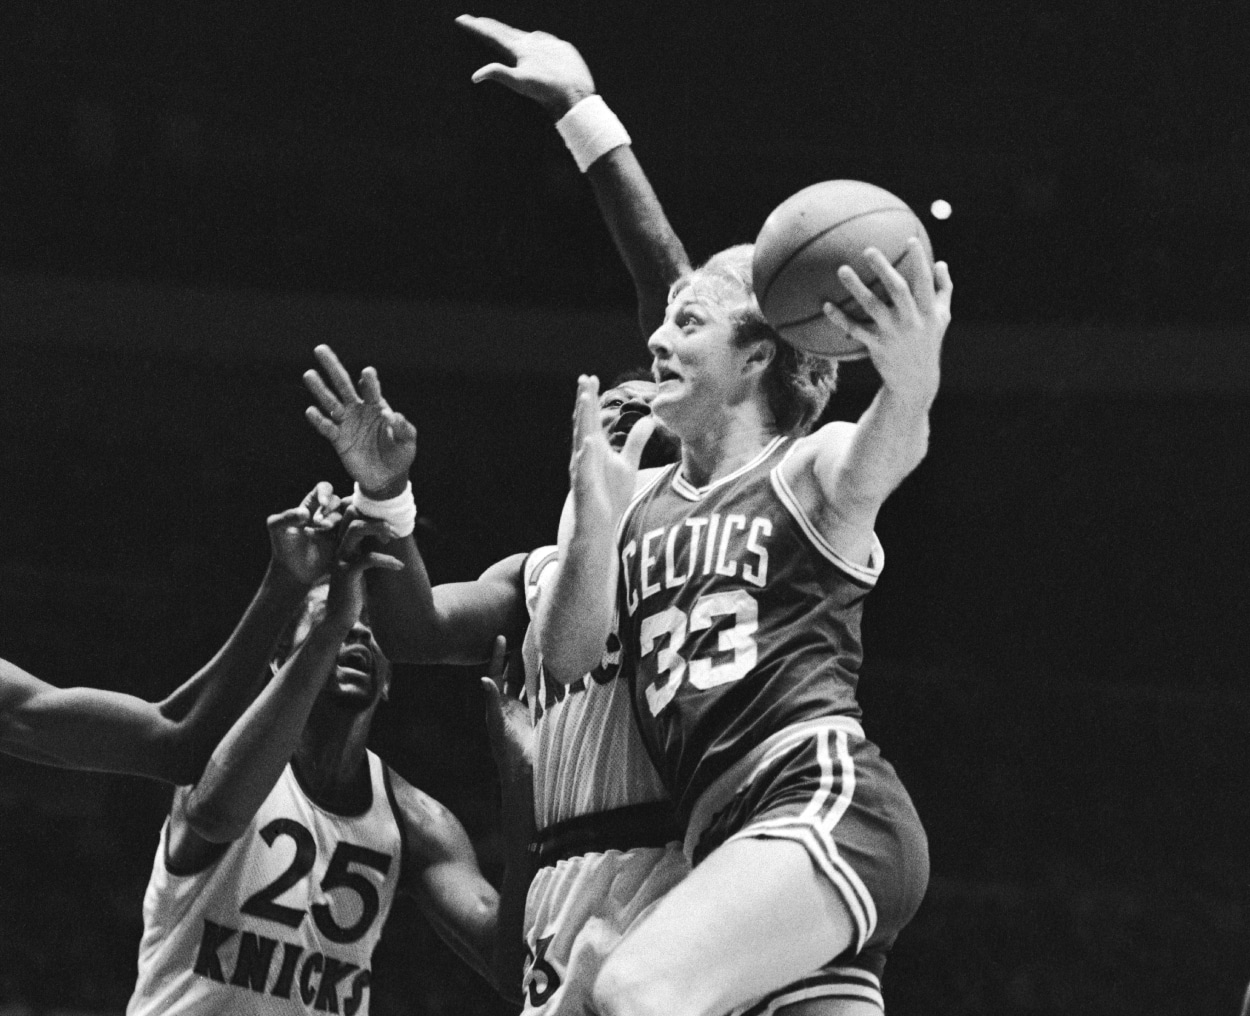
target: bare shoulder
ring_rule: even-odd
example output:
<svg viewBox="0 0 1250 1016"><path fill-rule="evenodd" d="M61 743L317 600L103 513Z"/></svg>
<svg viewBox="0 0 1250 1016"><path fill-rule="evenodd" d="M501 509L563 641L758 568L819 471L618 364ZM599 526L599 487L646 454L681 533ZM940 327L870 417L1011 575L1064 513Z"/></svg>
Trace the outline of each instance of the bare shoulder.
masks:
<svg viewBox="0 0 1250 1016"><path fill-rule="evenodd" d="M848 421L833 421L798 439L791 454L787 457L786 470L789 478L794 479L799 473L808 472L818 463L823 467L835 465L847 454L858 425Z"/></svg>
<svg viewBox="0 0 1250 1016"><path fill-rule="evenodd" d="M641 491L655 480L668 466L661 466L659 467L650 467L639 470L635 486L635 493Z"/></svg>
<svg viewBox="0 0 1250 1016"><path fill-rule="evenodd" d="M490 565L479 577L478 581L483 582L514 585L519 588L522 583L522 572L527 555L523 553L516 553Z"/></svg>
<svg viewBox="0 0 1250 1016"><path fill-rule="evenodd" d="M460 822L447 807L428 794L413 786L392 769L390 775L396 803L408 838L408 850L413 859L422 864L436 863L458 855L465 849L472 850L467 834Z"/></svg>

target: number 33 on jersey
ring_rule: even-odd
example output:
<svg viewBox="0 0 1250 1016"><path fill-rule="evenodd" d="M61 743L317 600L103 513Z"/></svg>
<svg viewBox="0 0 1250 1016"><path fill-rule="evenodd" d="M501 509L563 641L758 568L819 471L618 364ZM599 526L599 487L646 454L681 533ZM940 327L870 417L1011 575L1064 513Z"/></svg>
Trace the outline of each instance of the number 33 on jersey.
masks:
<svg viewBox="0 0 1250 1016"><path fill-rule="evenodd" d="M870 563L862 567L840 557L806 516L783 475L781 464L793 446L793 439L779 436L745 466L704 488L695 488L680 475L680 465L670 466L639 492L623 519L620 541L620 613L627 672L632 673L636 706L646 741L684 818L697 796L724 770L723 760L740 757L770 732L807 719L836 714L859 715L855 692L862 653L860 626L863 601L880 573L883 556L875 537Z"/></svg>
<svg viewBox="0 0 1250 1016"><path fill-rule="evenodd" d="M326 1012L358 1016L368 1012L371 957L389 912L399 878L401 837L381 759L369 752L372 803L360 816L340 816L319 808L305 795L289 765L245 832L205 871L184 875L169 871L165 863L166 826L144 902L145 934L140 948L139 979L127 1016L167 1014Z"/></svg>

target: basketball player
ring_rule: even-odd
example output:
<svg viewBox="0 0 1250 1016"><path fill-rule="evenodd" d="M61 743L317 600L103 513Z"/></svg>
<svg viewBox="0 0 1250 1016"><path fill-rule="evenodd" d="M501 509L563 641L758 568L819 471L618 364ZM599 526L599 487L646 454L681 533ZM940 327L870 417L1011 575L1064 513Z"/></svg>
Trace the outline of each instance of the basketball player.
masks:
<svg viewBox="0 0 1250 1016"><path fill-rule="evenodd" d="M938 390L940 345L950 318L951 276L913 241L899 273L874 249L866 253L892 302L881 301L847 268L838 275L872 319L863 327L827 305L829 319L865 345L883 383L859 424L831 423L808 435L833 386L831 366L782 344L763 319L751 290L751 246L727 249L674 286L664 324L649 339L658 389L652 412L682 439L682 462L639 480L628 458L611 453L595 424L596 381L583 377L577 402L570 510L562 522L558 571L538 616L538 636L548 674L575 681L619 612L620 638L644 737L673 797L695 870L625 935L596 978L592 1002L598 1014L720 1014L783 988L821 968L845 976L844 1014L880 1012L879 980L888 947L919 905L927 880L927 841L905 790L860 729L854 692L861 655L859 615L884 561L872 527L882 502L926 454L929 410Z"/></svg>
<svg viewBox="0 0 1250 1016"><path fill-rule="evenodd" d="M267 672L267 664L287 620L306 594L323 563L305 533L310 528L332 528L342 517L330 483L321 483L297 508L268 518L272 557L259 589L229 640L208 664L162 702L152 703L126 694L95 688L57 688L0 659L0 750L28 760L66 768L111 771L149 777L177 785L197 781L214 748L257 691Z"/></svg>
<svg viewBox="0 0 1250 1016"><path fill-rule="evenodd" d="M398 560L359 548L363 537L380 534L383 524L349 517L328 586L316 586L304 602L288 652L274 661L275 676L222 740L197 783L177 790L161 835L145 899L138 981L127 1011L132 1016L183 1013L369 1012L370 960L396 892L409 892L450 947L491 982L513 988L520 969L519 906L513 907L517 927L499 934L500 897L481 874L465 830L445 808L404 781L365 747L373 716L389 689L390 667L361 616L365 569L399 567ZM523 887L514 886L520 849L508 858L504 893L519 898ZM523 788L505 787L505 800L530 808ZM314 536L320 553L332 548L333 532Z"/></svg>

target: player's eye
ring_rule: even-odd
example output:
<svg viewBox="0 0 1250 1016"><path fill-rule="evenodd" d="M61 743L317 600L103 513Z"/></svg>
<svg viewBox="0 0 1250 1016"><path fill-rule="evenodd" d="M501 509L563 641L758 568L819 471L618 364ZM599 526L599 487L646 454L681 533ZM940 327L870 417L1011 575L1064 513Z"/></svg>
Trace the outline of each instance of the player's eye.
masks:
<svg viewBox="0 0 1250 1016"><path fill-rule="evenodd" d="M602 403L601 408L606 409L611 409L620 407L623 403L623 399L615 398Z"/></svg>

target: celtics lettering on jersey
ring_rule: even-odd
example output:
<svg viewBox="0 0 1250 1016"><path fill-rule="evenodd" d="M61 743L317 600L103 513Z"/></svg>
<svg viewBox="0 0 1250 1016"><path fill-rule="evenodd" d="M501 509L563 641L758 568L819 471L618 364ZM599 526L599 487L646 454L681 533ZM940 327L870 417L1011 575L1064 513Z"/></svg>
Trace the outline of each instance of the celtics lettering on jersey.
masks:
<svg viewBox="0 0 1250 1016"><path fill-rule="evenodd" d="M620 540L622 641L640 718L645 720L643 733L683 818L699 791L771 732L804 719L839 713L859 714L854 694L861 654L859 626L863 600L880 571L880 547L874 543L873 562L861 567L840 558L806 516L785 479L780 465L794 442L778 437L742 468L704 488L696 489L681 477L679 465L667 468L634 499L623 523Z"/></svg>

